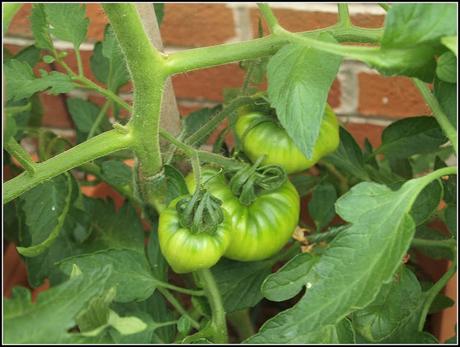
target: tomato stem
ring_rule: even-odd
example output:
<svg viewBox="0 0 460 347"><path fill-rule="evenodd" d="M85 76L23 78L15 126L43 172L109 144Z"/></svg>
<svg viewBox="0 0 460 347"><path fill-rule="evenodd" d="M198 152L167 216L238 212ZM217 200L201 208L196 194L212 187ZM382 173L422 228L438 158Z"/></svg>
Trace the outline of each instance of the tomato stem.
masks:
<svg viewBox="0 0 460 347"><path fill-rule="evenodd" d="M222 300L221 295L213 276L209 269L203 269L196 271L196 272L202 284L210 305L212 314L211 322L211 326L213 334L213 342L218 343L227 343L228 337L225 313Z"/></svg>

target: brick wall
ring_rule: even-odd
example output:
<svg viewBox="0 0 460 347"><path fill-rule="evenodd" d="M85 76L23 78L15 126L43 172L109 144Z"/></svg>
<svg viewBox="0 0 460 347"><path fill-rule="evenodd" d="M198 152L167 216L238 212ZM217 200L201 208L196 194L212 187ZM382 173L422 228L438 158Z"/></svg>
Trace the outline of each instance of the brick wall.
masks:
<svg viewBox="0 0 460 347"><path fill-rule="evenodd" d="M339 74L330 91L329 101L343 123L361 145L367 136L373 145L379 145L381 131L389 122L405 117L431 113L409 79L404 77L382 77L360 62L345 60L342 65ZM231 42L236 42L253 38L257 32L259 14L255 4L248 3L208 4L182 4L170 3L165 5L165 17L160 29L166 52L172 52L189 48ZM244 75L236 63L223 66L196 71L173 77L173 83L181 114L185 115L191 111L206 106L212 106L223 100L222 89L241 86ZM281 24L289 30L300 31L315 29L331 25L336 21L336 4L300 3L275 3L271 5ZM45 107L44 126L59 130L66 135L72 134L72 122L65 108L65 97L57 97L42 95ZM4 40L4 45L14 52L33 42L28 18L30 14L31 4L26 4L15 17L8 33ZM87 76L94 80L88 64L94 42L101 40L107 19L99 4L87 4L87 14L90 19L90 26L88 32L88 40L81 48ZM383 26L384 12L379 6L371 4L350 4L350 12L353 23L367 28ZM70 66L76 69L76 62L69 43L57 42L57 48L68 50L69 55L66 60ZM86 97L100 105L104 99L93 94L75 90L70 96ZM123 97L129 101L131 97L131 87L126 85L123 89Z"/></svg>

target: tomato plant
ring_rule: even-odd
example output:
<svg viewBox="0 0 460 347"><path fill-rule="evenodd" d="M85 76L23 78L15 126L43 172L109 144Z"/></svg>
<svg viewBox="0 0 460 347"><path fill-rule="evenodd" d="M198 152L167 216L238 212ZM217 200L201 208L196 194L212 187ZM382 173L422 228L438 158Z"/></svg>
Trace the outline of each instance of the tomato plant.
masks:
<svg viewBox="0 0 460 347"><path fill-rule="evenodd" d="M4 170L10 177L3 185L4 239L16 248L27 269L28 288L17 286L4 302L4 343L13 343L263 343L270 344L439 343L428 323L432 315L455 304L441 291L456 273L457 167L449 163L457 159L457 29L456 4L379 4L387 12L383 27L370 29L352 24L347 4L339 3L337 24L317 30L293 33L282 26L268 4L257 5L270 34L251 40L165 53L146 31L162 23L164 4L101 3L109 22L102 40L95 44L89 64L94 80L87 76L80 48L87 38L89 21L83 4L33 3L30 18L34 44L14 54L4 48ZM380 145L373 147L368 140L362 149L326 101L344 58L359 61L385 76L409 77L433 115L418 115L392 122L382 132ZM172 76L238 61L246 76L240 88L224 91L224 101L214 107L199 109L178 120L170 80ZM44 126L40 94L66 96L66 107L75 125L75 139L69 139ZM81 192L104 181L124 199L117 208L112 200L91 197ZM433 282L423 267L421 257L449 261L449 267ZM2 4L4 34L22 4ZM89 90L104 98L101 105L74 96L81 90ZM32 301L30 290L46 283L51 287ZM134 89L132 103L123 98L123 87L130 82ZM24 142L34 143L36 158L23 146ZM219 128L211 150L203 146ZM67 58L72 50L77 66L72 69ZM62 41L71 45L71 50L63 49ZM231 134L234 143L224 140Z"/></svg>

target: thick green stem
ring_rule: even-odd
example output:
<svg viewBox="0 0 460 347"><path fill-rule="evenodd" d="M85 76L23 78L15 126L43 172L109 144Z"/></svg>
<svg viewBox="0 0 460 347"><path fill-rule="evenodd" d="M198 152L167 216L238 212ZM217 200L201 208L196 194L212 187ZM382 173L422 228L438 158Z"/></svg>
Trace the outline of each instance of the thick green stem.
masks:
<svg viewBox="0 0 460 347"><path fill-rule="evenodd" d="M273 54L290 41L285 37L272 35L262 38L236 43L218 45L209 47L191 49L171 54L167 57L165 62L168 74L175 74L213 66L221 65L237 61L252 59L268 56ZM375 43L379 42L383 33L383 29L368 29L356 27L345 29L336 25L326 28L296 34L302 37L307 37L315 35L319 32L327 32L331 34L340 42L346 42L350 41L354 42Z"/></svg>
<svg viewBox="0 0 460 347"><path fill-rule="evenodd" d="M453 250L454 258L449 268L439 280L425 293L426 297L421 315L421 318L419 322L418 329L419 331L423 331L426 319L427 316L432 303L436 297L439 292L443 289L448 282L456 272L457 268L457 261L456 252L457 251Z"/></svg>
<svg viewBox="0 0 460 347"><path fill-rule="evenodd" d="M276 28L279 26L278 21L276 17L273 13L271 9L268 4L260 3L258 5L259 9L267 24L270 29L271 33L275 33L276 32Z"/></svg>
<svg viewBox="0 0 460 347"><path fill-rule="evenodd" d="M229 314L227 316L230 323L237 332L238 336L242 341L246 339L255 334L255 330L249 314L249 309L243 309L245 310L236 311Z"/></svg>
<svg viewBox="0 0 460 347"><path fill-rule="evenodd" d="M425 101L428 105L432 111L434 116L442 129L450 141L453 147L456 154L458 154L457 133L456 129L451 123L439 104L437 100L428 87L425 83L415 78L411 78L413 82L418 89L422 95Z"/></svg>
<svg viewBox="0 0 460 347"><path fill-rule="evenodd" d="M206 151L197 150L194 148L178 140L164 129L160 129L160 135L165 139L171 143L176 146L186 154L190 158L194 157L196 153L200 160L209 163L214 163L220 166L227 168L241 167L245 165L236 160L224 157L220 155Z"/></svg>
<svg viewBox="0 0 460 347"><path fill-rule="evenodd" d="M4 183L4 190L3 203L5 204L28 190L36 186L42 182L83 164L87 162L120 150L129 148L132 144L133 139L130 133L121 133L117 130L111 130L82 143L41 163L35 164L35 172L32 177L27 171Z"/></svg>
<svg viewBox="0 0 460 347"><path fill-rule="evenodd" d="M349 14L348 8L348 4L344 3L339 3L338 6L338 14L339 22L338 20L339 25L343 26L344 27L351 27L352 25Z"/></svg>
<svg viewBox="0 0 460 347"><path fill-rule="evenodd" d="M36 164L22 146L12 137L5 146L5 148L10 155L16 159L27 172L28 174L33 175L36 170Z"/></svg>
<svg viewBox="0 0 460 347"><path fill-rule="evenodd" d="M211 309L212 316L211 321L211 325L213 332L213 343L228 343L228 337L225 313L221 296L219 290L212 274L209 269L203 269L196 272L196 273L204 287L204 290L209 302Z"/></svg>

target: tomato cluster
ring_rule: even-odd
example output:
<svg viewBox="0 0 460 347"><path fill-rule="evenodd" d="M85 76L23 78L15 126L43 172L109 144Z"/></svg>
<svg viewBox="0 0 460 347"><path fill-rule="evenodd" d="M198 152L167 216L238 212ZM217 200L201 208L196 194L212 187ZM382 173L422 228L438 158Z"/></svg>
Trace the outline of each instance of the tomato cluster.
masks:
<svg viewBox="0 0 460 347"><path fill-rule="evenodd" d="M161 250L174 271L178 273L184 273L211 267L223 256L238 261L255 261L265 259L279 252L289 239L298 223L300 208L300 199L296 188L287 179L275 189L260 192L250 203L244 203L234 190L226 176L215 169L207 167L202 169L201 176L202 183L206 181L206 190L221 202L221 207L224 212L223 222L211 233L191 230L180 223L176 205L183 197L176 198L160 215L159 226L159 237ZM327 105L318 140L310 159L304 156L294 142L276 120L260 112L247 112L239 116L235 126L235 131L244 152L252 162L258 162L263 165L276 165L283 168L288 174L302 171L314 165L323 157L336 149L339 143L338 122L331 108ZM186 176L186 182L191 195L195 190L196 183L193 174Z"/></svg>

